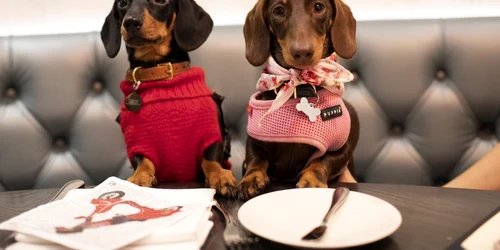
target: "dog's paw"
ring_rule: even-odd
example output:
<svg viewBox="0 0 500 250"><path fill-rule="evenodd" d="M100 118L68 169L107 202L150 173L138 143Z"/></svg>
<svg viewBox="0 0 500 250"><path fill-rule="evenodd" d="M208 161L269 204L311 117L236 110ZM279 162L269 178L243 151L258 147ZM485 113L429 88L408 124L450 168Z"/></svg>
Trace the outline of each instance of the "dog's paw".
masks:
<svg viewBox="0 0 500 250"><path fill-rule="evenodd" d="M320 178L323 180L318 179L317 173L310 171L305 171L296 185L297 188L327 188L328 186L326 182L326 178Z"/></svg>
<svg viewBox="0 0 500 250"><path fill-rule="evenodd" d="M238 186L239 194L239 198L243 200L248 200L254 197L263 193L270 182L269 178L264 171L253 171L245 176L241 181Z"/></svg>
<svg viewBox="0 0 500 250"><path fill-rule="evenodd" d="M140 172L138 172L134 173L134 175L128 178L127 181L142 187L156 187L157 185L157 180L155 176L148 173L144 171Z"/></svg>
<svg viewBox="0 0 500 250"><path fill-rule="evenodd" d="M231 171L231 170L222 169L219 171L210 173L207 177L206 182L207 186L211 188L216 190L217 194L229 198L233 199L237 196L236 179Z"/></svg>

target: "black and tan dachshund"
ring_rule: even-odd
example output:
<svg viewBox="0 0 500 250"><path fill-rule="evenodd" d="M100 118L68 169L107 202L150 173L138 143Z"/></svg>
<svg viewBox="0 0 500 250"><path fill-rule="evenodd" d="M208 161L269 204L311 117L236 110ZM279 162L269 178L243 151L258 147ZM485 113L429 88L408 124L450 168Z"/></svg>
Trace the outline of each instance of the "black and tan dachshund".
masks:
<svg viewBox="0 0 500 250"><path fill-rule="evenodd" d="M330 56L334 52L342 58L348 59L354 56L356 52L356 21L349 7L340 0L259 0L248 14L244 26L244 33L246 45L246 58L252 65L257 66L263 65L270 56L282 67L288 69L292 68L303 69L316 64L323 58ZM247 140L244 178L239 184L239 198L248 199L263 193L270 182L270 177L279 180L290 179L296 182L297 187L327 187L327 181L337 178L338 181L353 180L354 170L353 153L359 137L359 121L353 106L344 100L346 106L351 118L350 132L346 143L339 150L329 152L306 165L317 148L301 143L266 142L257 140L249 136ZM273 100L276 96L275 91L267 91L260 95L260 100ZM302 86L298 86L298 92L308 92ZM347 164L349 171L341 172Z"/></svg>
<svg viewBox="0 0 500 250"><path fill-rule="evenodd" d="M162 80L162 73L169 79L189 69L190 59L188 53L200 47L208 39L213 27L213 22L210 16L193 0L116 0L101 30L101 38L103 42L108 56L114 58L119 52L123 40L125 42L130 64L130 69L127 73L127 79L143 81L141 86L147 86L147 80ZM223 162L229 157L229 136L225 128L221 108L221 97L214 93L212 100L214 105L217 105L220 127L223 140L212 144L203 151L203 157L199 161L204 179L209 187L216 189L218 194L229 197L237 196L236 181L231 171L222 167ZM138 185L150 187L156 185L155 166L152 160L142 155L130 157L135 173L127 180ZM133 111L142 103L138 100L129 95L130 99L125 99L125 104L130 106ZM197 150L196 147L182 150ZM119 118L123 118L123 111ZM192 115L197 116L195 111Z"/></svg>

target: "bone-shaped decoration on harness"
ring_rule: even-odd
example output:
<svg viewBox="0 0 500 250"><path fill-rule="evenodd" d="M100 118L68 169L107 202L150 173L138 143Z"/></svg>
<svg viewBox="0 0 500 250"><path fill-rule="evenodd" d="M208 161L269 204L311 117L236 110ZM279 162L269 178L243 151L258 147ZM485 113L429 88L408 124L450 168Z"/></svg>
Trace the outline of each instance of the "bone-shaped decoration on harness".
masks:
<svg viewBox="0 0 500 250"><path fill-rule="evenodd" d="M320 109L314 107L313 104L309 103L307 98L303 97L302 96L300 103L297 104L296 107L297 110L302 112L306 114L311 122L315 122L317 120L317 116L319 116L321 112Z"/></svg>

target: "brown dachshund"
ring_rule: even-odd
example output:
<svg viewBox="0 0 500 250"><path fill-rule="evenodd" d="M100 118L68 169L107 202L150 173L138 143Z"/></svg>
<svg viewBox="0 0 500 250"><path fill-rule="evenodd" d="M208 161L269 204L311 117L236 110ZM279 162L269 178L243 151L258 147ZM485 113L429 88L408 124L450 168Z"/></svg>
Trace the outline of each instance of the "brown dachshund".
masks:
<svg viewBox="0 0 500 250"><path fill-rule="evenodd" d="M244 33L246 45L246 58L254 66L262 66L270 56L283 68L305 69L318 63L321 59L329 56L334 52L339 56L346 59L353 57L356 52L356 22L349 7L340 0L259 0L252 10L248 13L244 27ZM327 182L336 178L340 181L348 180L354 173L353 153L359 137L359 121L353 106L344 101L350 116L350 130L347 140L339 150L333 151L328 151L322 156L311 161L311 157L318 149L310 145L301 143L289 143L262 141L248 136L246 148L246 157L244 167L245 174L238 186L240 199L249 199L264 192L271 179L284 180L293 180L298 188L311 187L327 187ZM276 98L276 91L266 91L258 96L259 100L272 100ZM307 94L310 85L297 86L297 91ZM344 166L348 166L348 170L344 171Z"/></svg>
<svg viewBox="0 0 500 250"><path fill-rule="evenodd" d="M120 85L122 90L134 87L133 94L126 96L118 121L122 125L134 117L141 115L139 109L145 109L147 105L141 106L141 94L144 101L152 81L163 81L159 84L167 84L168 80L176 81L179 77L190 78L182 72L191 70L188 52L195 50L206 41L213 28L213 20L194 0L116 0L101 30L101 37L108 56L113 58L118 54L123 38L125 42L131 68L127 73L128 82ZM141 113L148 113L147 119L140 118L134 128L147 122L149 124L158 117L166 117L160 124L143 128L160 127L175 127L169 138L159 140L165 133L143 135L148 132L142 129L137 129L141 136L149 138L142 140L162 144L164 148L180 147L181 152L174 150L168 151L175 154L174 159L193 157L189 161L197 164L196 169L191 171L189 177L195 173L197 180L203 178L209 187L216 189L218 194L229 197L237 196L236 180L231 171L222 166L229 156L229 136L225 127L221 107L222 97L212 93L205 85L191 84L196 91L204 91L203 97L197 102L203 104L196 110L177 109L172 115L161 111L170 110L172 105L167 104L160 110L150 110ZM128 145L129 142L140 139L138 135L124 131L128 154L135 172L128 180L138 185L150 187L156 185L159 165L163 165L167 168L184 168L183 164L173 164L166 152L159 148L151 150L156 158L168 160L155 160L163 164L155 164L154 160L141 154L133 153ZM217 137L222 139L205 147L206 141L212 141L199 132L207 126L218 127L209 131L211 138ZM191 123L170 124L166 121L180 114L190 118ZM190 130L189 136L193 137L198 136L195 143L175 133L180 128ZM205 81L199 69L195 69L199 83ZM166 173L162 178L183 181ZM174 92L168 92L166 96L172 96ZM191 156L185 156L183 152L189 152ZM155 104L150 101L148 109ZM199 147L202 153L195 152ZM199 98L195 96L187 99ZM201 164L201 171L197 170ZM181 137L176 139L171 137Z"/></svg>

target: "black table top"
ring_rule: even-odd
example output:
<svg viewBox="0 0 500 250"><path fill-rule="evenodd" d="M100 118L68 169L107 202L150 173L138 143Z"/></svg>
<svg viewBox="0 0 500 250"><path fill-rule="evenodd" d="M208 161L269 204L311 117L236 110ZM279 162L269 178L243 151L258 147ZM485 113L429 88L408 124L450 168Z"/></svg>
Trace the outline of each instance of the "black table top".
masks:
<svg viewBox="0 0 500 250"><path fill-rule="evenodd" d="M457 189L451 189L435 187L361 183L357 184L333 184L329 187L346 186L352 190L378 197L394 205L401 213L403 217L403 222L401 226L392 236L372 244L352 249L414 250L419 249L446 249L483 219L497 209L500 205L500 192ZM59 189L41 189L22 191L0 192L0 222L5 220L49 201ZM224 249L222 237L224 226L224 218L214 209L214 226L203 248L205 250L215 250ZM225 202L231 209L231 213L236 217L238 208L244 203L239 200L227 200L217 196L218 202ZM285 246L262 239L259 245L254 249L292 249ZM204 187L203 183L188 183L163 185L162 188L199 188ZM272 183L270 191L294 188L291 184L280 184ZM9 235L9 232L0 231L0 242Z"/></svg>

